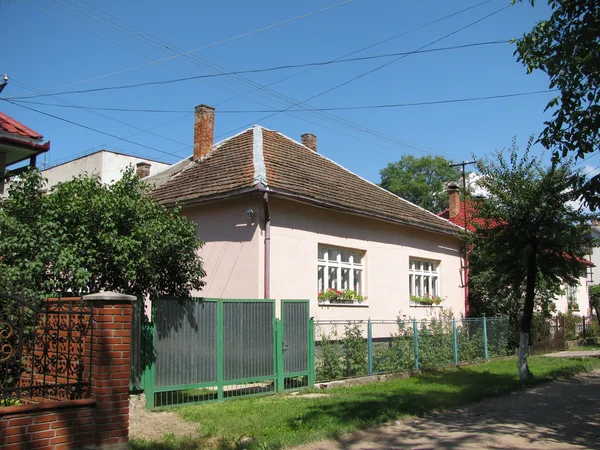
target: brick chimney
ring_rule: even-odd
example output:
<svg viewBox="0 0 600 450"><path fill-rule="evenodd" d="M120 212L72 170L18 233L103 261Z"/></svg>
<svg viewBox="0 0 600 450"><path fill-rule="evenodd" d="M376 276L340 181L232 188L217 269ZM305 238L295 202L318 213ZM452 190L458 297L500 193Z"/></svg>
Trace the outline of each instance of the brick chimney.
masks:
<svg viewBox="0 0 600 450"><path fill-rule="evenodd" d="M193 160L197 161L206 156L212 150L214 135L214 122L215 108L203 104L195 107L194 135L194 147Z"/></svg>
<svg viewBox="0 0 600 450"><path fill-rule="evenodd" d="M457 184L451 182L447 184L447 189L449 197L449 218L452 219L458 215L460 211L460 206L461 202L460 197L460 190Z"/></svg>
<svg viewBox="0 0 600 450"><path fill-rule="evenodd" d="M316 135L310 133L306 133L301 135L301 138L302 144L309 148L315 152L317 152L317 139Z"/></svg>
<svg viewBox="0 0 600 450"><path fill-rule="evenodd" d="M151 164L143 161L136 164L136 175L140 178L144 178L149 176L150 172Z"/></svg>

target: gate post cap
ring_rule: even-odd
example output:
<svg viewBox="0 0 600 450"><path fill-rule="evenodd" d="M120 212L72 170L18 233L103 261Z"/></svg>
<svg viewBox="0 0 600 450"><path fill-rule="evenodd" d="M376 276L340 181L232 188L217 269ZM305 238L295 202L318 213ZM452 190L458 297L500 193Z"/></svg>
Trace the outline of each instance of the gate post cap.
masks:
<svg viewBox="0 0 600 450"><path fill-rule="evenodd" d="M124 294L111 291L105 291L107 292L102 292L86 295L81 298L86 301L98 302L123 303L135 303L137 299L135 295Z"/></svg>

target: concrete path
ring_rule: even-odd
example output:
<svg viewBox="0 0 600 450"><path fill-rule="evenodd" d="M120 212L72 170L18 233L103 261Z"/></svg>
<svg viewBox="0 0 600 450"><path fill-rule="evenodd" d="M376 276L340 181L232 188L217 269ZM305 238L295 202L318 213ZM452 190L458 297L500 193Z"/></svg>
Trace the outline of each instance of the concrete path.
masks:
<svg viewBox="0 0 600 450"><path fill-rule="evenodd" d="M555 381L536 388L482 401L454 411L388 424L378 428L345 436L335 440L328 440L305 445L295 450L419 449L600 449L600 370L589 374L581 375L565 381ZM568 352L572 358L575 352Z"/></svg>

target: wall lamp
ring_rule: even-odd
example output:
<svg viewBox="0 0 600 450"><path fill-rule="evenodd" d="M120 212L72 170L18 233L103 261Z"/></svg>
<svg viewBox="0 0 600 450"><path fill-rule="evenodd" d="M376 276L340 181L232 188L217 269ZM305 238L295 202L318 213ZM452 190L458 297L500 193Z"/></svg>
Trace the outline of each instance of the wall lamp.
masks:
<svg viewBox="0 0 600 450"><path fill-rule="evenodd" d="M251 220L254 216L255 213L252 207L248 207L247 211L246 209L246 214L249 220Z"/></svg>

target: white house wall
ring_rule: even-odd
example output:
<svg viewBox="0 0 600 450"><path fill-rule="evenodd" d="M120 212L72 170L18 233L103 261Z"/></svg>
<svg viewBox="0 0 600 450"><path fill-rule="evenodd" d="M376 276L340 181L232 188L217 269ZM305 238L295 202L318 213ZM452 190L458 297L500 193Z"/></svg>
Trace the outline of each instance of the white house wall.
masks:
<svg viewBox="0 0 600 450"><path fill-rule="evenodd" d="M111 184L121 177L121 172L129 166L135 167L138 162L147 162L151 164L150 171L151 176L169 167L169 165L162 163L132 156L106 151L100 151L50 168L42 171L42 175L48 179L48 187L52 187L58 183L70 180L76 176L86 173L90 175L98 175L103 183Z"/></svg>

